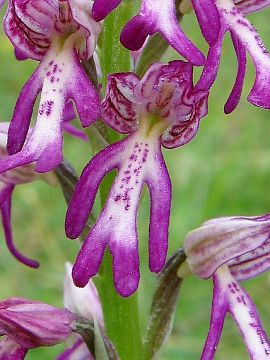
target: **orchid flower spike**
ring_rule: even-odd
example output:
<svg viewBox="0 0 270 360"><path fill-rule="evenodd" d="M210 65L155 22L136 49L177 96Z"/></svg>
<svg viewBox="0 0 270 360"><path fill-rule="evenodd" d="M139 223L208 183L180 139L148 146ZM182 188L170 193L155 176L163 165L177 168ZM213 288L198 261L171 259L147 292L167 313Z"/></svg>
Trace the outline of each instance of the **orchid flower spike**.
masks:
<svg viewBox="0 0 270 360"><path fill-rule="evenodd" d="M71 274L72 268L72 264L66 262L66 270L64 282L64 305L67 309L76 314L85 318L94 323L94 318L100 327L104 329L104 323L101 305L97 291L97 290L92 280L83 288L79 288L74 285L73 280ZM94 359L81 336L77 335L75 340L72 346L64 351L56 360L94 360Z"/></svg>
<svg viewBox="0 0 270 360"><path fill-rule="evenodd" d="M0 359L19 360L24 359L28 350L42 346L52 346L64 342L72 333L74 321L76 320L76 316L66 309L58 309L43 303L20 298L10 298L0 302L0 333L3 337L0 341Z"/></svg>
<svg viewBox="0 0 270 360"><path fill-rule="evenodd" d="M170 45L185 58L195 65L200 66L204 64L204 56L186 36L179 26L176 14L175 0L154 0L142 0L139 13L128 22L122 31L120 38L122 44L130 50L135 51L141 49L148 35L152 35L157 32L161 34ZM93 16L96 21L99 21L103 19L114 9L120 4L121 0L107 1L109 0L95 0L93 7Z"/></svg>
<svg viewBox="0 0 270 360"><path fill-rule="evenodd" d="M109 146L96 155L85 168L78 182L67 211L66 224L67 237L77 238L83 230L92 207L100 183L105 175L113 169L118 169L118 174L99 218L84 242L73 268L73 278L76 286L83 287L88 283L89 278L97 274L107 244L113 257L113 267L115 287L121 296L129 296L138 288L139 278L138 238L136 221L140 195L145 183L150 191L151 207L149 231L149 263L151 271L157 273L161 271L166 261L169 219L171 200L171 185L169 175L161 151L161 145L167 148L175 148L186 144L194 137L198 129L201 118L207 114L207 106L208 90L194 92L192 80L192 64L181 61L173 61L168 64L156 63L152 65L141 80L134 73L120 73L109 76L105 99L102 104L102 113L104 121L115 130L122 134L129 134L125 139Z"/></svg>
<svg viewBox="0 0 270 360"><path fill-rule="evenodd" d="M5 171L20 165L36 162L35 170L39 172L46 172L56 167L62 161L62 138L63 114L66 103L70 99L74 100L83 127L88 126L100 116L100 106L99 97L94 87L90 82L80 64L80 60L87 60L92 56L101 27L91 16L91 1L87 0L76 1L72 0L42 0L38 1L30 0L9 0L9 5L4 21L5 32L16 49L22 54L33 59L40 61L39 65L23 88L16 104L9 131L7 147L10 157L3 160L0 164L0 172ZM30 123L34 103L40 90L41 96L35 127L29 139L25 142Z"/></svg>
<svg viewBox="0 0 270 360"><path fill-rule="evenodd" d="M226 32L230 32L237 58L238 64L238 69L234 86L224 108L225 113L230 113L235 109L239 102L241 95L246 69L246 51L250 55L254 64L256 73L254 84L248 97L248 101L253 104L270 110L270 57L259 35L256 30L245 16L245 15L262 9L270 5L270 0L246 0L242 1L236 0L212 0L212 8L207 9L207 17L202 11L201 0L193 0L193 4L202 29L207 27L210 32L214 31L217 22L213 20L212 11L215 11L213 5L218 9L221 26L218 39L216 43L211 45L206 63L202 80L198 83L198 87L205 86L206 79L205 74L208 73L208 86L213 83L216 77L220 60L223 40ZM204 33L206 40L208 39L207 34Z"/></svg>
<svg viewBox="0 0 270 360"><path fill-rule="evenodd" d="M206 341L201 358L203 360L213 360L221 334L225 316L227 312L232 316L237 325L245 343L251 359L256 360L270 359L270 342L266 335L255 306L250 297L240 286L238 282L253 278L266 271L270 268L270 214L257 217L227 217L214 219L206 222L199 228L189 233L184 242L184 247L190 269L196 275L204 279L213 278L214 288L209 332Z"/></svg>

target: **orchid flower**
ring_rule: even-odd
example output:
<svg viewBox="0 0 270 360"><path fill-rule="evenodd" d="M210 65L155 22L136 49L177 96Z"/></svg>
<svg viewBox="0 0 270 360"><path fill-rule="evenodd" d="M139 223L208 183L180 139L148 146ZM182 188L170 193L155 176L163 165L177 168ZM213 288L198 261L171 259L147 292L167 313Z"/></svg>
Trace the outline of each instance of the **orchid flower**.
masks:
<svg viewBox="0 0 270 360"><path fill-rule="evenodd" d="M72 279L71 273L72 269L72 265L69 263L67 263L64 284L64 306L69 310L74 313L83 317L93 322L95 318L99 326L104 328L104 324L102 310L100 301L98 295L97 290L91 279L83 289L75 286ZM86 345L84 341L81 337L77 335L75 340L72 346L63 352L56 360L94 360Z"/></svg>
<svg viewBox="0 0 270 360"><path fill-rule="evenodd" d="M248 97L248 101L253 104L270 110L270 97L269 93L270 85L270 57L259 35L256 30L245 16L245 15L262 9L270 5L270 0L246 0L242 1L236 0L212 0L212 6L203 14L200 0L193 0L193 5L202 29L208 26L209 32L214 31L216 24L215 20L212 26L213 13L211 12L216 11L213 6L217 8L221 24L218 41L210 46L210 48L204 72L208 74L209 85L213 83L216 77L220 60L223 40L226 32L230 32L237 58L238 64L238 69L235 83L231 93L225 105L225 113L229 113L233 111L239 102L243 86L246 68L246 51L251 57L255 67L256 75L254 84ZM204 87L207 78L203 76L201 87ZM207 41L207 34L204 33ZM201 85L199 81L198 87Z"/></svg>
<svg viewBox="0 0 270 360"><path fill-rule="evenodd" d="M34 181L41 176L34 172L34 168L33 164L29 164L17 168L0 174L0 209L2 220L3 228L5 235L6 243L8 248L14 257L19 261L30 267L36 268L40 265L38 262L30 259L21 254L16 248L14 244L13 239L11 224L11 204L12 196L14 189L17 184L22 184ZM7 145L7 136L9 125L9 123L0 123L0 157L7 156L6 143ZM50 178L46 175L46 177L49 182Z"/></svg>
<svg viewBox="0 0 270 360"><path fill-rule="evenodd" d="M10 340L7 336L3 336L0 340L0 359L5 360L21 360L25 359L26 353L27 355L28 350L22 347L12 340Z"/></svg>
<svg viewBox="0 0 270 360"><path fill-rule="evenodd" d="M11 211L12 195L16 185L28 183L39 179L44 180L51 185L56 185L56 179L52 173L44 174L39 174L34 171L34 163L18 167L0 174L0 209L7 247L15 258L22 263L30 267L35 268L39 267L39 263L26 257L17 250L14 244L11 223ZM73 106L71 102L69 102L66 107L64 113L63 129L72 135L79 138L84 141L87 141L87 136L81 131L69 123L75 116ZM0 125L0 158L6 157L8 155L6 147L7 145L7 136L10 123L2 122ZM30 137L32 129L30 129L26 138Z"/></svg>
<svg viewBox="0 0 270 360"><path fill-rule="evenodd" d="M3 337L0 341L0 359L20 360L25 358L28 350L42 346L52 346L64 342L72 333L74 321L76 320L76 316L66 309L58 309L46 304L21 298L10 298L0 302L0 333Z"/></svg>
<svg viewBox="0 0 270 360"><path fill-rule="evenodd" d="M120 73L109 76L105 99L102 104L103 119L107 124L120 133L129 135L124 139L107 147L94 157L85 168L76 187L67 211L66 224L67 237L77 238L83 230L92 207L100 183L105 175L113 169L118 169L118 174L99 218L84 242L73 268L73 278L76 286L83 287L88 283L89 279L97 273L107 244L113 257L113 267L115 287L122 296L129 296L137 289L139 278L138 240L136 220L139 201L143 186L146 184L150 192L151 208L149 231L149 263L151 271L157 273L161 271L166 261L169 218L171 201L171 183L161 150L161 144L166 148L174 148L187 144L195 135L199 126L200 119L207 114L207 106L208 90L195 92L192 83L192 64L181 61L173 61L168 64L156 63L152 65L141 80L133 73Z"/></svg>
<svg viewBox="0 0 270 360"><path fill-rule="evenodd" d="M188 39L179 26L176 14L175 0L166 0L168 1L158 0L154 1L150 0L142 0L139 13L128 22L121 33L120 39L123 45L132 51L139 50L143 45L148 35L152 35L158 31L172 47L184 57L194 64L200 66L204 64L204 56L199 49L194 46L192 42ZM116 0L112 1L106 0L95 0L93 7L93 16L96 21L99 21L103 19L114 9L120 4L121 0Z"/></svg>
<svg viewBox="0 0 270 360"><path fill-rule="evenodd" d="M10 0L4 23L5 32L17 50L31 58L40 61L39 65L23 88L17 101L9 130L7 148L11 156L3 160L0 164L1 172L5 171L20 165L36 162L35 171L40 172L46 172L56 167L62 161L62 138L63 114L66 103L70 98L75 102L82 125L86 127L99 117L100 112L99 97L80 64L80 59L87 60L92 56L100 29L100 24L96 23L91 16L91 2L87 0L76 1L72 0L41 0L37 2L32 0ZM33 106L37 96L41 90L41 97L35 127L29 139L25 142L30 123Z"/></svg>
<svg viewBox="0 0 270 360"><path fill-rule="evenodd" d="M189 233L184 242L184 247L191 272L204 279L212 277L214 285L210 325L208 336L204 348L201 359L206 360L213 359L216 351L221 334L225 316L227 312L232 316L237 325L245 343L251 359L256 360L270 359L270 342L266 335L255 306L251 298L240 285L239 282L253 278L266 271L270 268L270 214L258 217L228 217L215 219L205 222L202 227Z"/></svg>

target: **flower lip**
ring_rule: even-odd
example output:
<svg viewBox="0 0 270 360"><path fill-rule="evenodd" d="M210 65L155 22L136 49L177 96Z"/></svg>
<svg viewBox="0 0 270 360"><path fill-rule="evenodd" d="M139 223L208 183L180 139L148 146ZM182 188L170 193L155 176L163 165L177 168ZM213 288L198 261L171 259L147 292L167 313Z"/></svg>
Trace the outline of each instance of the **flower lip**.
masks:
<svg viewBox="0 0 270 360"><path fill-rule="evenodd" d="M137 219L137 214L141 192L145 183L148 187L151 199L149 233L149 267L151 271L157 273L161 271L166 261L169 218L171 199L171 185L167 169L161 152L159 138L157 137L152 138L148 131L147 122L145 127L141 128L120 142L110 145L94 157L86 167L81 176L67 210L66 225L66 232L68 237L75 238L82 232L93 205L98 187L106 173L116 168L118 169L118 174L99 218L94 226L90 231L79 253L73 268L73 279L76 286L82 287L86 286L90 277L97 275L106 246L108 246L113 258L113 264L114 284L119 294L124 297L129 296L137 289L139 282L139 265ZM91 174L95 174L93 183Z"/></svg>
<svg viewBox="0 0 270 360"><path fill-rule="evenodd" d="M120 4L122 0L95 0L94 2L92 11L93 17L96 21L100 21L104 19L108 14Z"/></svg>
<svg viewBox="0 0 270 360"><path fill-rule="evenodd" d="M270 82L270 60L269 55L258 32L244 15L270 6L270 0L245 0L241 1L237 0L220 0L216 1L208 0L198 1L200 0L192 0L195 11L198 17L202 32L210 47L202 76L197 85L205 85L208 81L209 89L215 81L219 67L222 50L222 45L225 33L230 32L237 57L238 67L235 83L224 108L226 114L231 113L239 103L243 87L246 70L246 54L248 53L252 59L255 69L255 81L248 97L248 101L254 105L268 109L270 108L270 98L269 94ZM208 13L205 19L204 7L209 1L213 3L218 13L218 17L211 17ZM209 43L209 29L211 29L210 33L211 35L216 24L217 18L219 18L220 26L217 41ZM202 22L200 18L203 18Z"/></svg>
<svg viewBox="0 0 270 360"><path fill-rule="evenodd" d="M256 360L268 359L270 354L270 344L256 308L251 298L248 294L239 284L231 272L227 265L223 265L217 270L213 276L213 282L214 286L213 291L213 296L211 312L211 317L208 335L205 344L201 358L203 360L208 360L213 359L218 346L226 314L229 313L235 322L240 332L251 359Z"/></svg>
<svg viewBox="0 0 270 360"><path fill-rule="evenodd" d="M153 1L149 0L142 0L140 9L138 14L135 16L126 24L121 33L120 40L122 44L130 50L139 50L143 45L148 35L152 35L158 31L172 47L190 62L197 66L203 65L205 60L204 56L198 48L187 38L182 30L179 26L176 14L175 1L171 0L164 1L160 0Z"/></svg>

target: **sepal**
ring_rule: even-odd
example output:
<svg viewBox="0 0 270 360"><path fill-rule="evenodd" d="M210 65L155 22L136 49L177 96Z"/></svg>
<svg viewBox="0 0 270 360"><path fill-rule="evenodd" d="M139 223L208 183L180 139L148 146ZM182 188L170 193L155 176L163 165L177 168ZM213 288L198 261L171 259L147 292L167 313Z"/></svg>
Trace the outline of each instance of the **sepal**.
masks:
<svg viewBox="0 0 270 360"><path fill-rule="evenodd" d="M220 218L208 221L200 228L193 231L188 234L185 239L185 251L187 255L187 261L193 273L205 279L213 275L220 266L226 263L231 264L236 267L235 275L241 272L241 266L245 266L242 255L247 254L250 261L257 258L259 260L258 252L260 248L264 247L268 248L268 242L270 227L269 215L265 215L260 217L236 217ZM256 275L268 269L266 263L257 261L257 265L254 269Z"/></svg>

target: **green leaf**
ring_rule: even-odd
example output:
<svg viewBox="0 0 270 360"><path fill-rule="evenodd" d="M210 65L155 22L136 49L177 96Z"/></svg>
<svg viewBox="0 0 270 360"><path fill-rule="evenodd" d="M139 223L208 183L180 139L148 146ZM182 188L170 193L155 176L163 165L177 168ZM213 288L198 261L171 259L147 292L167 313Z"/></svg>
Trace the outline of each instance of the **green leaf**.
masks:
<svg viewBox="0 0 270 360"><path fill-rule="evenodd" d="M94 324L95 344L95 359L98 360L120 360L120 359L112 343L109 339L104 332L104 331L99 325L95 318L94 320Z"/></svg>
<svg viewBox="0 0 270 360"><path fill-rule="evenodd" d="M180 265L185 261L186 257L183 249L179 249L168 261L159 278L159 284L154 294L148 327L145 339L146 359L151 359L161 347L170 335L172 328L172 324L175 312L180 288L182 281L177 275L177 271Z"/></svg>

